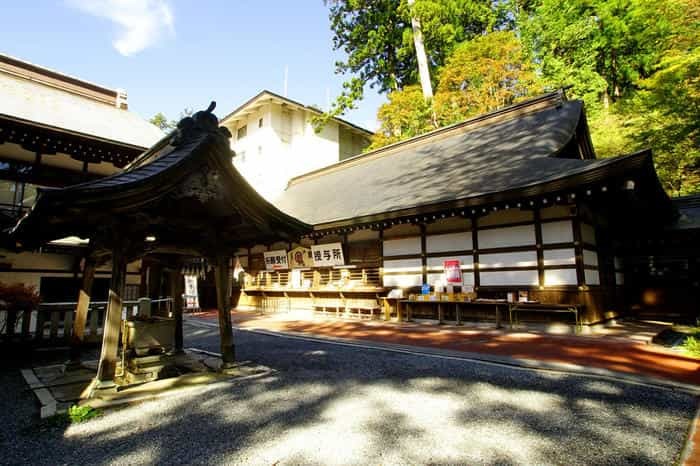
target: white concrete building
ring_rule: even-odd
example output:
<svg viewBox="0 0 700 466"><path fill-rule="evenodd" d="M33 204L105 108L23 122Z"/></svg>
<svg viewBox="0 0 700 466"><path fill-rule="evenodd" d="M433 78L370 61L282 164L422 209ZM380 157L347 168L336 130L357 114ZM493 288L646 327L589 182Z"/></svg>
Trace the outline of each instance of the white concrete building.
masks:
<svg viewBox="0 0 700 466"><path fill-rule="evenodd" d="M370 142L371 132L336 117L327 123L320 132L316 133L311 122L313 116L321 114L319 110L299 103L265 90L242 105L221 120L221 124L229 129L233 135L231 145L236 155L233 162L238 170L260 194L272 202L283 192L291 178L333 164L360 153Z"/></svg>

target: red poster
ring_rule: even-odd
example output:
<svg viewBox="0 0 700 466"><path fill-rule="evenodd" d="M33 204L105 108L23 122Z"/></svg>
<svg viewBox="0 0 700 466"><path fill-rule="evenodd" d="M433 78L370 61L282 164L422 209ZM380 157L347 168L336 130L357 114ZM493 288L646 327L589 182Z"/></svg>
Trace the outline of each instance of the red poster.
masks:
<svg viewBox="0 0 700 466"><path fill-rule="evenodd" d="M444 260L443 263L445 278L447 284L461 284L462 282L460 260Z"/></svg>

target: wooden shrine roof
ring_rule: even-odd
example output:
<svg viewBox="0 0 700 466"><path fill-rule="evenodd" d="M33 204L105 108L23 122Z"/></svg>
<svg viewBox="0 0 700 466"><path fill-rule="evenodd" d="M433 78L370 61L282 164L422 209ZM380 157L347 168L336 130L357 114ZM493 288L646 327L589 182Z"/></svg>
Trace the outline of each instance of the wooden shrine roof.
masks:
<svg viewBox="0 0 700 466"><path fill-rule="evenodd" d="M90 239L94 247L116 243L128 238L135 255L145 252L173 252L209 255L249 245L284 240L292 241L310 230L310 226L280 211L261 197L233 167L228 130L219 127L212 108L182 120L171 137L162 140L119 173L108 177L60 189L41 189L32 210L12 230L10 237L28 249L69 235ZM155 241L146 242L145 237L155 237Z"/></svg>
<svg viewBox="0 0 700 466"><path fill-rule="evenodd" d="M277 204L284 211L321 229L350 222L372 221L404 214L409 215L438 206L461 207L515 200L587 185L614 176L634 175L640 170L645 173L654 169L649 151L621 157L596 160L591 144L582 101L567 101L560 93L552 93L528 101L362 155L293 179Z"/></svg>

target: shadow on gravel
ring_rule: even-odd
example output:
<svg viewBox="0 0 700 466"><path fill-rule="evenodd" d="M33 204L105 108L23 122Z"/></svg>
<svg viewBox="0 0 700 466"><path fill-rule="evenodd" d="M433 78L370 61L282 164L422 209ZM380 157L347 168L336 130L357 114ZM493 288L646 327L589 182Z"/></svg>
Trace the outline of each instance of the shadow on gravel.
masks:
<svg viewBox="0 0 700 466"><path fill-rule="evenodd" d="M3 386L0 464L170 464L193 463L298 464L415 464L438 463L485 464L674 464L680 451L697 402L692 396L598 379L519 370L454 361L236 332L238 358L270 367L274 372L262 378L216 384L203 392L128 407L83 424L43 429L28 428L37 425L31 393L23 392L18 370L4 367L0 377ZM217 352L217 329L186 328L186 345Z"/></svg>

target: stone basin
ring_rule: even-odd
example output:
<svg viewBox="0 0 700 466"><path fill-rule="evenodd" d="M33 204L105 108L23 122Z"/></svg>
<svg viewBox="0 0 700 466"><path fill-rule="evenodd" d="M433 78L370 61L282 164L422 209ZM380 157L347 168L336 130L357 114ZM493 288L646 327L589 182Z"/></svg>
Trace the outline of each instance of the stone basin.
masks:
<svg viewBox="0 0 700 466"><path fill-rule="evenodd" d="M143 319L134 319L125 321L126 351L132 350L138 356L142 356L150 354L157 354L169 352L174 348L175 328L175 320L171 318L153 317Z"/></svg>

